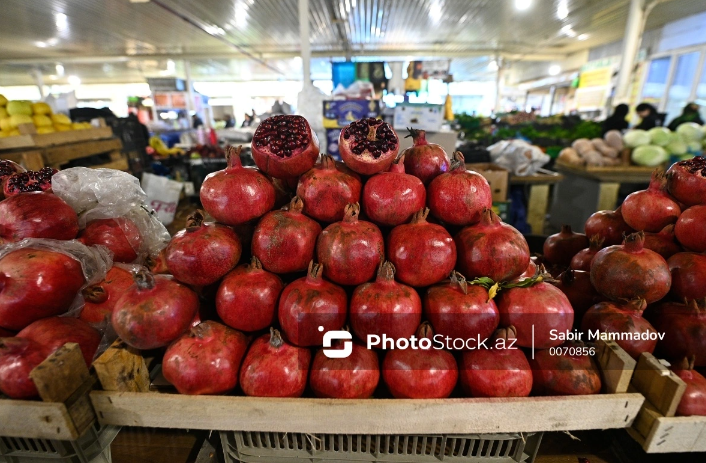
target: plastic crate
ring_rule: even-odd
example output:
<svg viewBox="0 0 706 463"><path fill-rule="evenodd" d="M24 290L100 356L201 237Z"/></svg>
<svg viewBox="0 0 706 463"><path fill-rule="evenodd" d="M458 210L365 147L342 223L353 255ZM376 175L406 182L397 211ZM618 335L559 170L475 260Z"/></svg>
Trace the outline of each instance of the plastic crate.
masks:
<svg viewBox="0 0 706 463"><path fill-rule="evenodd" d="M6 437L0 436L0 463L111 463L110 445L120 430L118 426L102 426L96 422L85 434L75 441L63 441L59 440Z"/></svg>
<svg viewBox="0 0 706 463"><path fill-rule="evenodd" d="M519 434L430 435L373 435L315 434L266 432L220 432L225 463L243 462L292 463L315 462L368 462L372 463L385 462L434 462L443 461L457 463L530 463L534 461L542 438L542 433Z"/></svg>

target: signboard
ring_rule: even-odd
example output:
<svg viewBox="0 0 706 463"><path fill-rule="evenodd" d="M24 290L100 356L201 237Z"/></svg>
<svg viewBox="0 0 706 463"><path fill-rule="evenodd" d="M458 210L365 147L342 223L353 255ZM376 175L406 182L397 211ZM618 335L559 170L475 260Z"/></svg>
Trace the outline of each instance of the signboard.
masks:
<svg viewBox="0 0 706 463"><path fill-rule="evenodd" d="M181 91L185 91L186 89L185 81L183 79L173 78L148 78L147 81L152 93L159 91L164 92Z"/></svg>
<svg viewBox="0 0 706 463"><path fill-rule="evenodd" d="M581 72L579 80L578 88L597 87L606 87L611 83L612 71L612 67L604 67L596 69Z"/></svg>

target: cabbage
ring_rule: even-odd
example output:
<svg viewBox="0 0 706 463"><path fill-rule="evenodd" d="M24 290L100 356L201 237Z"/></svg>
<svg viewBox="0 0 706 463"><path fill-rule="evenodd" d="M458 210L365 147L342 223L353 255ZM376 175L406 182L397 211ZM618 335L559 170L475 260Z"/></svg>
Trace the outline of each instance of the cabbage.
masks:
<svg viewBox="0 0 706 463"><path fill-rule="evenodd" d="M638 165L654 167L666 162L669 158L669 156L665 149L659 146L653 145L642 145L634 149L631 156L632 161Z"/></svg>
<svg viewBox="0 0 706 463"><path fill-rule="evenodd" d="M648 131L651 139L651 144L661 146L667 146L670 142L672 137L671 132L669 129L662 127L654 127Z"/></svg>
<svg viewBox="0 0 706 463"><path fill-rule="evenodd" d="M685 155L678 156L678 160L681 161L689 160L693 158L695 156L691 154L683 154Z"/></svg>
<svg viewBox="0 0 706 463"><path fill-rule="evenodd" d="M628 131L624 136L623 139L626 145L632 148L644 145L649 145L651 141L650 135L647 131L636 129Z"/></svg>
<svg viewBox="0 0 706 463"><path fill-rule="evenodd" d="M700 125L693 122L686 122L678 126L676 132L682 136L688 141L700 141L703 136L702 128Z"/></svg>
<svg viewBox="0 0 706 463"><path fill-rule="evenodd" d="M687 153L688 148L686 143L679 139L671 141L665 148L669 153L676 155L682 155Z"/></svg>
<svg viewBox="0 0 706 463"><path fill-rule="evenodd" d="M689 141L691 142L687 143L688 151L693 154L701 153L702 149L701 143L698 141Z"/></svg>

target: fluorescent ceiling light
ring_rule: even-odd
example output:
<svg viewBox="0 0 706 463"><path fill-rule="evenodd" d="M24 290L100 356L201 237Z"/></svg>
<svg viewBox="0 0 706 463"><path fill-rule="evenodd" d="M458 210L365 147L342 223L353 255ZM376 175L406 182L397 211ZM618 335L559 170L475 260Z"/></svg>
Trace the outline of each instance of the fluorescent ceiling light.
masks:
<svg viewBox="0 0 706 463"><path fill-rule="evenodd" d="M551 65L548 70L548 74L551 76L555 76L561 73L561 68L560 66L555 64L556 65Z"/></svg>
<svg viewBox="0 0 706 463"><path fill-rule="evenodd" d="M578 35L577 39L581 41L587 40L589 38L589 34L583 33L585 34L582 34Z"/></svg>
<svg viewBox="0 0 706 463"><path fill-rule="evenodd" d="M73 86L77 86L81 84L81 80L78 76L74 75L70 75L67 79L68 83Z"/></svg>
<svg viewBox="0 0 706 463"><path fill-rule="evenodd" d="M515 8L520 11L524 11L530 8L532 4L532 0L515 0L514 3Z"/></svg>
<svg viewBox="0 0 706 463"><path fill-rule="evenodd" d="M557 18L561 20L563 20L567 18L569 14L568 4L567 0L559 0L559 2L557 8Z"/></svg>

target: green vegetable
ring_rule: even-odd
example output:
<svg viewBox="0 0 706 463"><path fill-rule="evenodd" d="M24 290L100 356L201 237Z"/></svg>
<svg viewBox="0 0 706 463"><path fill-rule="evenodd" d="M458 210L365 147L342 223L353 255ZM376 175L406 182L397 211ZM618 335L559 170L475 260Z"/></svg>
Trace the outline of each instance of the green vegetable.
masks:
<svg viewBox="0 0 706 463"><path fill-rule="evenodd" d="M631 158L633 162L639 165L654 167L666 162L669 158L669 156L665 149L659 146L653 145L642 145L635 148L632 153Z"/></svg>
<svg viewBox="0 0 706 463"><path fill-rule="evenodd" d="M624 136L623 139L626 145L632 148L636 148L636 147L650 144L651 140L650 134L647 131L636 129L628 131Z"/></svg>
<svg viewBox="0 0 706 463"><path fill-rule="evenodd" d="M672 138L671 132L669 129L662 127L654 127L648 131L651 139L651 144L661 146L667 146L670 142Z"/></svg>
<svg viewBox="0 0 706 463"><path fill-rule="evenodd" d="M700 141L704 135L702 131L702 127L700 125L693 122L687 122L678 126L676 132L685 138L686 141Z"/></svg>
<svg viewBox="0 0 706 463"><path fill-rule="evenodd" d="M688 149L687 145L681 139L677 138L672 140L665 148L669 153L676 155L682 155L686 153Z"/></svg>

